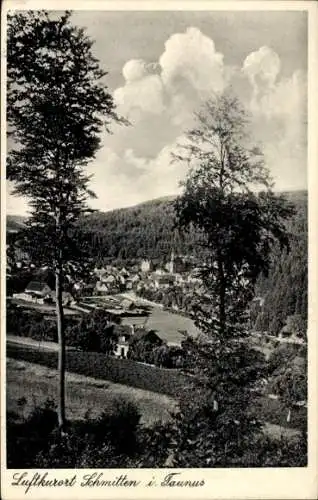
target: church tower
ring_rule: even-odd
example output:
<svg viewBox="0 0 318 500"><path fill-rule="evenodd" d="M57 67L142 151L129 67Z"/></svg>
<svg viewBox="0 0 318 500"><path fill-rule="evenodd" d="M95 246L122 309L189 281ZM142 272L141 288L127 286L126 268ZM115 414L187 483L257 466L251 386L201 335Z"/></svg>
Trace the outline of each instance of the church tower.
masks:
<svg viewBox="0 0 318 500"><path fill-rule="evenodd" d="M169 266L169 271L171 274L174 273L174 261L175 257L173 249L171 252L171 256Z"/></svg>

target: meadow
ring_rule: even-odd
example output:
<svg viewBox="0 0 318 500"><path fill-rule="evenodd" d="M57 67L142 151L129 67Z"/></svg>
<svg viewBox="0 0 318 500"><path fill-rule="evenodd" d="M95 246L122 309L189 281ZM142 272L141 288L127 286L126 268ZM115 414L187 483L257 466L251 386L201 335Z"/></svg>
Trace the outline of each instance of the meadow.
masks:
<svg viewBox="0 0 318 500"><path fill-rule="evenodd" d="M99 416L102 412L111 413L116 411L122 400L134 402L141 414L141 422L146 425L159 421L165 422L170 418L170 414L176 407L175 401L170 397L160 394L106 381L67 372L66 377L66 398L67 418L72 421L81 420L88 415L93 418ZM7 363L7 410L11 415L15 414L19 419L26 418L31 414L35 407L43 407L47 398L55 401L58 389L58 380L57 371L44 366L8 358Z"/></svg>
<svg viewBox="0 0 318 500"><path fill-rule="evenodd" d="M68 397L74 408L75 416L78 410L82 416L89 408L102 408L105 402L107 409L113 395L118 393L114 388L121 386L121 394L130 397L135 401L143 395L148 397L152 403L148 403L153 410L148 410L150 422L153 415L159 415L165 419L169 412L165 414L167 408L171 409L184 387L195 382L176 370L161 369L124 359L118 359L98 353L90 352L67 351L67 363L68 377L79 377L76 388L68 390ZM7 358L22 361L27 367L31 364L40 370L45 367L51 375L42 380L40 376L34 376L27 371L23 374L24 369L12 371L9 364L7 380L7 391L8 397L15 401L24 396L38 404L37 393L42 401L45 393L49 397L53 397L56 392L56 379L57 352L39 350L8 344L7 349ZM260 396L253 400L253 409L260 419L272 425L277 434L277 427L301 431L306 427L307 417L307 408L293 408L291 421L287 422L288 409L281 400L274 400L264 396ZM108 397L104 396L109 386ZM91 385L87 384L87 380L91 381ZM50 380L49 384L43 380Z"/></svg>

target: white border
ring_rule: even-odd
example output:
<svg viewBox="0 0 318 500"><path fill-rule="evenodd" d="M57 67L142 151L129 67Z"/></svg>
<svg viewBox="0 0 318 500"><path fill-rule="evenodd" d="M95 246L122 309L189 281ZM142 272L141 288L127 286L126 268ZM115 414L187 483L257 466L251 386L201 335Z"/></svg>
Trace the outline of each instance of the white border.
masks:
<svg viewBox="0 0 318 500"><path fill-rule="evenodd" d="M2 43L1 74L5 76L5 19L7 10L44 9L101 10L124 11L129 10L162 11L166 10L211 11L229 10L234 11L284 11L300 10L308 12L308 187L309 213L309 332L308 345L309 367L309 465L305 468L241 469L188 469L180 470L187 479L205 479L205 487L196 489L176 488L172 490L167 488L109 489L101 488L89 489L77 487L68 488L32 489L26 496L43 500L59 497L63 499L90 498L132 499L139 498L175 498L244 499L249 498L272 499L318 499L317 470L317 310L318 273L317 264L317 242L318 238L317 209L318 164L317 129L318 101L317 97L318 81L317 75L318 61L318 3L302 1L267 1L259 2L222 0L224 1L155 1L119 0L107 1L101 0L89 1L69 0L62 2L55 0L7 1L2 6L2 22L1 39ZM4 315L5 299L5 224L6 196L5 181L1 181L1 333L1 425L1 474L2 496L5 500L24 498L24 490L10 487L14 470L6 470L5 465L5 321ZM162 478L170 470L132 469L103 469L105 479L114 478L122 472L132 479L140 480L144 483L152 477ZM5 92L1 91L1 98L1 174L1 178L5 179L6 136L5 131ZM48 473L56 478L71 477L76 471L79 479L93 469L69 470L52 470ZM179 470L171 469L173 473Z"/></svg>

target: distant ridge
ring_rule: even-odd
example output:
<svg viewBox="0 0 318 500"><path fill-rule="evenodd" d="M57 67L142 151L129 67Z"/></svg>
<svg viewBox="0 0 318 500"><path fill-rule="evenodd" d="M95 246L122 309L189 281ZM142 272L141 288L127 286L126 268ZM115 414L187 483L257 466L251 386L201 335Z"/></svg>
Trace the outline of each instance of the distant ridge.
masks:
<svg viewBox="0 0 318 500"><path fill-rule="evenodd" d="M132 205L130 205L126 207L122 207L113 209L99 211L98 209L97 213L102 213L107 214L119 211L129 210L135 208L146 207L150 205L154 205L164 203L170 203L175 201L177 197L177 195L169 195L161 197L160 197L148 200Z"/></svg>
<svg viewBox="0 0 318 500"><path fill-rule="evenodd" d="M96 210L96 213L103 214L108 214L120 211L130 210L131 209L145 207L152 205L160 204L165 203L170 203L176 200L177 195L168 195L148 200L135 204L126 207L122 207L106 210ZM7 216L7 229L17 229L24 226L27 216L17 215L11 214ZM276 193L280 195L284 195L291 201L302 200L307 197L308 191L304 189L303 190L283 191L276 191Z"/></svg>
<svg viewBox="0 0 318 500"><path fill-rule="evenodd" d="M22 229L25 225L27 218L26 216L14 215L7 215L6 220L6 228L7 232L17 232Z"/></svg>

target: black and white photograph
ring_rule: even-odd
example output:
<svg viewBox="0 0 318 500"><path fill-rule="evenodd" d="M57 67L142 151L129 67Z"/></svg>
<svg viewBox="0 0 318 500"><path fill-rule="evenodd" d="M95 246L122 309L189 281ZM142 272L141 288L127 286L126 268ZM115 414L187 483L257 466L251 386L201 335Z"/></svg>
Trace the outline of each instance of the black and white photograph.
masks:
<svg viewBox="0 0 318 500"><path fill-rule="evenodd" d="M193 495L204 482L199 473L187 480L186 469L308 468L308 408L308 301L308 161L308 9L294 9L260 9L196 9L151 9L86 9L58 10L41 6L41 10L14 6L6 12L5 78L6 108L4 209L2 243L5 247L2 314L5 318L5 467L10 470L36 469L38 473L14 473L15 498L46 484L41 470L92 469L92 473L76 479L82 487L134 486L127 470L164 469L158 484L169 492L174 488L191 487ZM110 476L95 471L124 469Z"/></svg>

